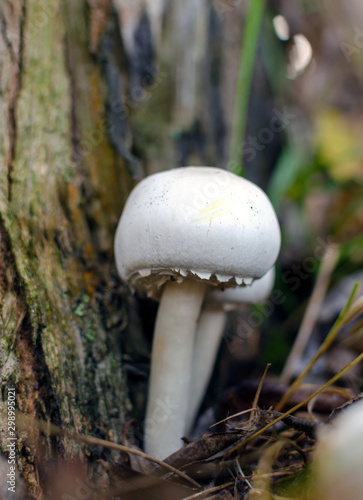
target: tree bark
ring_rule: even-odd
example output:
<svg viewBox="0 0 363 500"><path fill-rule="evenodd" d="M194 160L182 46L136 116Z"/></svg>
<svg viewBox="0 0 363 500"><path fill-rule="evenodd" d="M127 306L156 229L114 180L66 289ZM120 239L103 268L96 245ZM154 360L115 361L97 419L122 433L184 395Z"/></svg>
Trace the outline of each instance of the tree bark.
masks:
<svg viewBox="0 0 363 500"><path fill-rule="evenodd" d="M2 0L0 7L0 54L1 58L0 103L0 315L1 339L0 366L2 407L1 412L2 429L0 443L2 452L7 452L7 388L15 385L17 409L27 415L75 430L121 441L121 430L130 406L122 363L122 336L139 326L129 318L135 304L116 276L113 260L113 235L126 196L132 185L132 177L129 172L133 160L125 145L124 124L116 125L117 116L104 113L111 92L109 72L116 83L120 75L116 54L117 30L108 1L88 2L81 0L43 2L39 0ZM82 457L87 452L66 439L40 439L35 429L30 433L18 432L16 451L18 465L34 498L42 498L41 484L45 461L58 456L66 458ZM114 146L116 141L125 152L124 159Z"/></svg>

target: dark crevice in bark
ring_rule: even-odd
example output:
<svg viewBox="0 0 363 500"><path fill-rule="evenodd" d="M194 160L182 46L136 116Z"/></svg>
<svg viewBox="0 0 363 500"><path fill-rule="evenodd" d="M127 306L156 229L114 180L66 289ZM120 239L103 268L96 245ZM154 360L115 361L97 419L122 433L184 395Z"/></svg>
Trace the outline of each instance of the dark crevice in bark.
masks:
<svg viewBox="0 0 363 500"><path fill-rule="evenodd" d="M100 40L99 49L99 61L108 90L108 94L105 106L105 121L107 125L107 131L110 142L118 155L124 159L127 164L130 173L133 178L138 180L144 177L139 160L133 155L127 147L125 141L129 126L128 121L129 111L125 106L121 97L122 93L122 89L125 85L122 73L122 67L125 63L125 55L119 29L118 18L114 11L110 18L109 27Z"/></svg>
<svg viewBox="0 0 363 500"><path fill-rule="evenodd" d="M1 4L0 5L0 33L9 51L11 58L12 61L16 60L15 59L15 55L12 42L10 38L8 36L7 31L6 22L3 10Z"/></svg>
<svg viewBox="0 0 363 500"><path fill-rule="evenodd" d="M144 81L148 81L151 85L150 75L155 73L154 61L155 55L150 24L150 20L146 12L143 12L136 27L134 34L135 52L130 60L130 89L131 99L134 99L134 89L136 92L136 102L138 101L137 94L139 88L145 85Z"/></svg>
<svg viewBox="0 0 363 500"><path fill-rule="evenodd" d="M15 49L12 40L7 36L7 32L11 33L6 24L6 20L3 11L0 10L1 33L10 53L13 79L12 80L13 84L9 90L9 97L7 114L9 145L9 153L6 162L8 189L7 197L10 202L12 198L12 175L14 167L14 162L16 151L17 132L16 111L18 98L21 90L23 61L23 30L26 14L25 2L21 2L21 15L19 19L19 24L18 28L19 32L19 45L18 50Z"/></svg>

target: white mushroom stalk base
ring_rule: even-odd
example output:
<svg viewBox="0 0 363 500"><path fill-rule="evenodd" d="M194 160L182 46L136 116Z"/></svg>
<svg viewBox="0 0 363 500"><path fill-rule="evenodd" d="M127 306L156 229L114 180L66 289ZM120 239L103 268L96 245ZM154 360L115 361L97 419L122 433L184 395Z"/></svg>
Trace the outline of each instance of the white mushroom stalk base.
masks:
<svg viewBox="0 0 363 500"><path fill-rule="evenodd" d="M223 308L218 306L207 306L203 308L198 322L194 348L192 371L188 411L186 429L186 434L190 433L193 424L199 409L212 374L223 333L227 316Z"/></svg>
<svg viewBox="0 0 363 500"><path fill-rule="evenodd" d="M148 400L145 424L145 452L159 459L163 459L179 449L183 444L181 439L185 432L189 398L194 341L197 323L205 292L206 284L187 280L181 283L170 281L165 285L159 307L156 321L152 351L151 369Z"/></svg>

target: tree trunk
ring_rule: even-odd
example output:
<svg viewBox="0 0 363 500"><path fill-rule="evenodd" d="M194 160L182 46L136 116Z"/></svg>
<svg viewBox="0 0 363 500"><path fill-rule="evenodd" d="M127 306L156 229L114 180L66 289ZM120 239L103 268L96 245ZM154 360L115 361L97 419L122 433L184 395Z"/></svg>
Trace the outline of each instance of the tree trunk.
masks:
<svg viewBox="0 0 363 500"><path fill-rule="evenodd" d="M121 339L127 330L138 330L138 324L129 320L134 301L116 277L112 251L114 231L128 191L133 183L129 172L133 159L126 149L124 123L115 124L116 113L105 114L105 105L121 72L117 64L117 28L108 2L78 0L43 2L39 0L2 0L0 7L0 55L1 59L0 102L0 271L1 343L0 364L2 411L1 450L7 452L6 404L8 387L15 386L17 409L30 416L72 429L121 441L121 427L130 406L122 363ZM73 442L61 438L37 441L36 430L30 435L19 432L16 451L18 464L34 498L42 498L41 484L45 461L58 455L67 458L85 455ZM115 146L115 142L125 153L123 159Z"/></svg>

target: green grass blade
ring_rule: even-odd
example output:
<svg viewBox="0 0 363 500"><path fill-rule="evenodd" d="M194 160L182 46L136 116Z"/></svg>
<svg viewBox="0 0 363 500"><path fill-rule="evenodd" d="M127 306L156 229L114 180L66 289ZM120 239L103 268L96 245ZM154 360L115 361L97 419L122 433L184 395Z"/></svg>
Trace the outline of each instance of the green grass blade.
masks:
<svg viewBox="0 0 363 500"><path fill-rule="evenodd" d="M251 83L252 81L257 44L265 5L265 0L250 0L249 9L247 15L242 45L237 86L230 145L228 169L241 176L243 172L241 145L244 140L246 125Z"/></svg>

